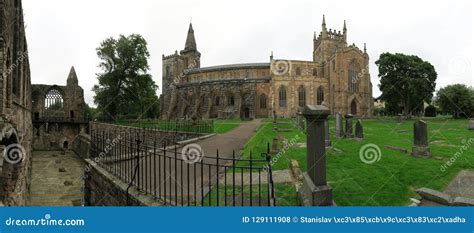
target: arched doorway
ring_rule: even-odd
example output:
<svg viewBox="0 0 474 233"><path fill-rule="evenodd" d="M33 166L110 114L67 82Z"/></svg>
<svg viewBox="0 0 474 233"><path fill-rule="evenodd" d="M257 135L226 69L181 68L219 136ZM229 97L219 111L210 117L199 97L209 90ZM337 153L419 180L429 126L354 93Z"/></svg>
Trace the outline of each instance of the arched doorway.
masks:
<svg viewBox="0 0 474 233"><path fill-rule="evenodd" d="M250 119L250 109L247 107L245 107L244 110L244 119L246 120Z"/></svg>
<svg viewBox="0 0 474 233"><path fill-rule="evenodd" d="M351 104L351 108L350 108L352 116L353 115L357 115L357 104L355 99L354 99Z"/></svg>

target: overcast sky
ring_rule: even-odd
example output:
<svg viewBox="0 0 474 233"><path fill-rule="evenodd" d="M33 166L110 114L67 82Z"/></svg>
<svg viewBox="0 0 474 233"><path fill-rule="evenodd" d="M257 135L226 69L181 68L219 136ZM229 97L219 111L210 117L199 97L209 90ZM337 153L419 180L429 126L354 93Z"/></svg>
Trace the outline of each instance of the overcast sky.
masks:
<svg viewBox="0 0 474 233"><path fill-rule="evenodd" d="M70 67L74 64L80 84L85 90L86 103L93 104L92 86L96 83L99 62L95 50L106 37L135 33L142 34L148 43L150 71L156 83L161 86L162 54L168 55L183 49L190 20L192 18L198 49L201 53L201 67L236 63L269 62L270 52L274 51L275 58L302 60L312 60L312 34L321 30L322 14L326 15L327 27L342 31L343 19L347 20L348 44L354 43L361 49L366 42L370 60L370 71L375 97L379 96L377 69L375 62L382 52L415 54L434 65L438 74L437 89L452 83L463 83L472 86L473 36L472 3L468 1L319 1L312 0L304 1L287 0L283 1L221 1L201 0L187 1L127 0L23 0L32 78L33 84L65 84Z"/></svg>

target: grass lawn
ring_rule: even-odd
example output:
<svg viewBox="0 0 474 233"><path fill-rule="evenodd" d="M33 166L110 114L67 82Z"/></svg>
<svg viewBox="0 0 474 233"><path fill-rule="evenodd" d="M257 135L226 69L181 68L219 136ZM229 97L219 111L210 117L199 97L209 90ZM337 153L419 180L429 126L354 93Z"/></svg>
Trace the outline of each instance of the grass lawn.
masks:
<svg viewBox="0 0 474 233"><path fill-rule="evenodd" d="M402 147L411 151L413 137L413 124L415 120L405 121L399 125L393 118L385 118L378 120L363 120L364 132L364 141L358 141L350 139L338 139L331 137L333 148L337 148L338 151L332 149L327 152L328 180L333 189L334 198L338 206L399 206L408 205L411 197L417 197L415 190L421 187L426 187L442 191L461 169L474 169L474 149L465 143L474 137L474 131L467 131L468 120L457 120L439 117L424 119L428 124L428 136L433 157L429 159L415 158L407 154L383 148L387 145ZM279 119L276 127L290 129L290 132L283 132L277 133L273 131L274 125L269 121L264 121L261 127L248 143L244 151L244 158L248 156L251 150L255 155L266 151L267 145L275 136L280 135L289 141L306 142L306 136L294 127L292 121L288 119ZM306 148L291 147L274 165L274 170L288 169L290 159L297 160L303 170L306 170ZM365 144L374 144L379 147L381 151L380 160L371 164L362 163L358 152ZM462 154L442 172L441 167L458 152ZM330 122L331 136L335 133L334 118ZM435 156L443 159L435 160ZM464 150L461 145L466 145Z"/></svg>
<svg viewBox="0 0 474 233"><path fill-rule="evenodd" d="M154 128L164 130L175 130L176 126L173 121L168 122L157 120L143 120L141 121L117 121L117 124L122 125L135 127L148 128ZM228 132L233 129L239 126L239 120L235 119L231 119L227 120L218 120L214 121L213 128L213 132L218 134L222 134ZM198 131L202 132L206 132L206 130L202 131L203 129L194 128L190 128L189 132L196 132ZM178 131L186 129L184 128L179 128L178 126Z"/></svg>

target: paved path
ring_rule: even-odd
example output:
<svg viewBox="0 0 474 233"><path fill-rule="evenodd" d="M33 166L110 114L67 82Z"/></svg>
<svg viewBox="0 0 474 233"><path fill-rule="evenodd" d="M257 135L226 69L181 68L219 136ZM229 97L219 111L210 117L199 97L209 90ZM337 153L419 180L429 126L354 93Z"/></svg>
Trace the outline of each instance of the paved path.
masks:
<svg viewBox="0 0 474 233"><path fill-rule="evenodd" d="M32 158L32 176L30 192L30 197L28 205L33 206L76 206L81 205L83 194L81 191L82 182L82 177L84 170L84 164L74 153L69 151L63 155L62 152L56 151L34 151Z"/></svg>

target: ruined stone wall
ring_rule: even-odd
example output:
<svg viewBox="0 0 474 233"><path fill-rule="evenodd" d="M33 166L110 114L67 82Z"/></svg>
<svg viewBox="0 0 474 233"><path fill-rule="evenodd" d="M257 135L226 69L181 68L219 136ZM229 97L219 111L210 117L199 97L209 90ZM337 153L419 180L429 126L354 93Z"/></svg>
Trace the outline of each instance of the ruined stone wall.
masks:
<svg viewBox="0 0 474 233"><path fill-rule="evenodd" d="M83 159L85 159L90 158L91 140L91 139L90 135L83 133L81 134L79 134L73 141L72 145L72 149L76 154L78 156Z"/></svg>
<svg viewBox="0 0 474 233"><path fill-rule="evenodd" d="M32 133L31 110L31 86L27 44L26 41L21 0L0 0L0 101L0 142L5 149L14 146L21 149L22 159L11 163L4 160L1 167L0 186L0 201L9 206L20 206L25 204L29 195L29 191L31 172L31 149Z"/></svg>

